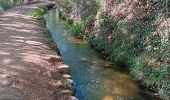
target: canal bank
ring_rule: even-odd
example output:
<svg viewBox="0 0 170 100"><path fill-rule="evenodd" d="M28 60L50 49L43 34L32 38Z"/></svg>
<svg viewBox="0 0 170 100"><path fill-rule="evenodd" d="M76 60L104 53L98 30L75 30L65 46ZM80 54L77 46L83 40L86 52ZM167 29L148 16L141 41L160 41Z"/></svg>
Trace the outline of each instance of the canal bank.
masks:
<svg viewBox="0 0 170 100"><path fill-rule="evenodd" d="M169 100L170 96L170 89L169 87L170 81L169 77L170 73L170 61L169 35L169 26L168 5L167 0L161 1L163 0L152 0L148 1L138 0L125 0L121 1L113 0L83 0L79 1L71 0L57 0L58 7L59 11L59 15L61 18L69 23L69 29L71 34L78 38L88 40L89 44L105 58L110 61L114 61L126 64L130 75L136 80L139 80L141 84L145 86L152 91L153 95L156 99L161 99ZM121 68L124 69L125 67Z"/></svg>
<svg viewBox="0 0 170 100"><path fill-rule="evenodd" d="M47 28L50 32L51 33L54 40L57 44L62 58L65 64L68 64L71 68L71 74L74 81L74 84L73 84L76 89L76 93L75 95L78 99L83 100L102 100L115 99L119 100L123 99L128 100L145 100L150 99L150 97L145 95L145 92L139 88L139 84L132 79L131 78L122 68L123 66L118 65L113 62L108 62L102 59L97 52L96 52L91 48L89 47L87 43L80 39L77 39L70 34L69 31L67 31L65 22L59 19L58 12L57 10L50 10L48 14L44 16L46 20Z"/></svg>

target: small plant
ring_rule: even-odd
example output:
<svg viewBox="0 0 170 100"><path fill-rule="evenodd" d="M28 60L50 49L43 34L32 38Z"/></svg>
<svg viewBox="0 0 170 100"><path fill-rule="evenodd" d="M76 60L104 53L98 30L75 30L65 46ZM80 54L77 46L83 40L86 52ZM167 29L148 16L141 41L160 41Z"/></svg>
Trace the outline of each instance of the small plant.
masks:
<svg viewBox="0 0 170 100"><path fill-rule="evenodd" d="M34 10L31 12L31 16L36 17L41 17L48 12L48 9L45 7L41 8L38 8Z"/></svg>
<svg viewBox="0 0 170 100"><path fill-rule="evenodd" d="M59 13L58 14L60 19L65 20L67 19L63 11L59 11Z"/></svg>
<svg viewBox="0 0 170 100"><path fill-rule="evenodd" d="M74 23L72 25L71 24L69 28L73 35L78 38L83 38L87 25L87 22L85 21L82 21Z"/></svg>

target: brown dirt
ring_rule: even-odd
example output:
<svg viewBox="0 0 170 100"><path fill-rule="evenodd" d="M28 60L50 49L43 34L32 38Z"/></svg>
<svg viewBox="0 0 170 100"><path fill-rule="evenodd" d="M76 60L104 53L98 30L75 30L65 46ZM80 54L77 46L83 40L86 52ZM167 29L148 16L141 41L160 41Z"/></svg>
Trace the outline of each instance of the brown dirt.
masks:
<svg viewBox="0 0 170 100"><path fill-rule="evenodd" d="M71 100L76 99L71 96L72 92L70 75L66 75L69 73L64 73L63 70L67 68L67 66L63 64L62 60L54 60L57 59L61 59L59 55L45 44L41 24L38 20L32 18L28 15L31 11L39 6L46 4L44 3L38 3L36 4L31 4L27 5L19 6L0 14L0 100ZM61 68L63 73L60 73Z"/></svg>

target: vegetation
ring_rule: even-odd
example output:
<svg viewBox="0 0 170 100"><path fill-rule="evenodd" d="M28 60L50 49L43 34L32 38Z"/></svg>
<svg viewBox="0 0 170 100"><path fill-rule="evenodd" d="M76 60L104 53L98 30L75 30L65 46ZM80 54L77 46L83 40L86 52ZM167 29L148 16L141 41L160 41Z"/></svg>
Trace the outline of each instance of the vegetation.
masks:
<svg viewBox="0 0 170 100"><path fill-rule="evenodd" d="M89 44L102 54L107 60L116 61L124 63L129 66L129 72L135 79L139 80L148 87L156 88L156 91L160 97L166 100L169 100L170 96L170 47L170 42L169 37L170 33L169 30L170 26L168 24L169 14L169 10L167 0L138 0L130 2L126 0L124 1L109 0L105 1L95 0L63 0L56 0L60 6L60 7L67 18L71 18L76 21L71 25L70 24L70 29L74 36L81 38L86 37L87 41L89 41ZM67 5L64 3L67 2Z"/></svg>
<svg viewBox="0 0 170 100"><path fill-rule="evenodd" d="M5 10L14 6L22 4L23 0L0 0L0 12L1 12Z"/></svg>
<svg viewBox="0 0 170 100"><path fill-rule="evenodd" d="M65 16L63 11L59 11L59 18L63 19L61 20L66 20L67 19L66 16Z"/></svg>
<svg viewBox="0 0 170 100"><path fill-rule="evenodd" d="M107 60L119 62L126 64L128 67L130 75L137 80L141 81L141 83L150 88L155 88L154 92L156 92L162 99L169 100L170 98L170 39L169 34L170 36L169 28L170 30L169 19L169 9L168 0L54 0L57 2L59 9L59 17L63 20L68 21L72 19L74 23L69 24L69 29L74 36L78 38L85 39L89 42L89 45L102 54ZM0 12L1 12L13 6L21 4L24 0L0 0ZM32 11L30 15L34 17L40 18L49 10L46 8L39 8ZM53 49L58 50L51 36L46 28L44 28L46 42L51 45Z"/></svg>
<svg viewBox="0 0 170 100"><path fill-rule="evenodd" d="M36 17L41 17L48 12L48 8L44 7L40 8L38 8L36 9L31 12L31 16Z"/></svg>
<svg viewBox="0 0 170 100"><path fill-rule="evenodd" d="M85 21L79 21L81 22L76 22L70 25L69 28L71 32L75 37L80 38L82 39L84 36L85 31L87 26L87 22Z"/></svg>

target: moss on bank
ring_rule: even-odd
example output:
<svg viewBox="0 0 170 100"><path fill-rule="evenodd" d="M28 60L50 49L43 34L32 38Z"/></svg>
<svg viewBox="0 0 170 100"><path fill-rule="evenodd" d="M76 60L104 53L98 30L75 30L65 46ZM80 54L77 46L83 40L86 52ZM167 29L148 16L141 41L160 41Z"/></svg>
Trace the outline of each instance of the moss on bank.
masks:
<svg viewBox="0 0 170 100"><path fill-rule="evenodd" d="M56 43L54 41L51 34L47 28L45 27L43 28L44 36L46 42L53 50L57 51L57 52L60 56L60 52L58 48Z"/></svg>

